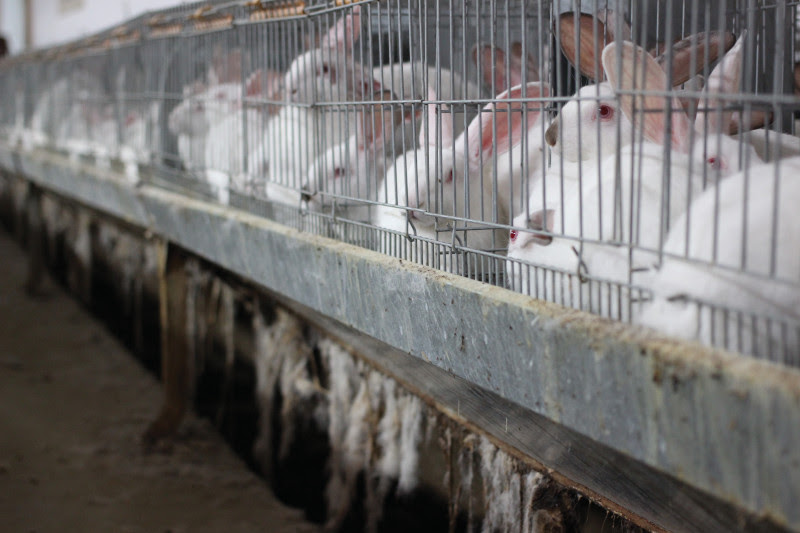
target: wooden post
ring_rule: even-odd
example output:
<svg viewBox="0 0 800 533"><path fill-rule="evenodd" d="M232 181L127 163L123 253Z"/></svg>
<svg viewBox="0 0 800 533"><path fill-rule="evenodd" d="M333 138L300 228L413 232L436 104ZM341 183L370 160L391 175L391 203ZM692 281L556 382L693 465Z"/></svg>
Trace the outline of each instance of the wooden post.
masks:
<svg viewBox="0 0 800 533"><path fill-rule="evenodd" d="M186 269L187 255L176 247L162 240L158 243L159 265L159 290L161 333L162 380L164 391L164 398L159 414L144 433L142 442L150 444L175 433L186 411L190 399L191 379L190 353L186 331L187 312L186 307L188 284Z"/></svg>
<svg viewBox="0 0 800 533"><path fill-rule="evenodd" d="M28 254L28 265L27 276L24 286L26 293L30 296L38 295L44 276L45 270L44 247L44 224L42 212L42 190L29 182L25 203L24 213L20 213L16 219L21 220L24 216L27 220L26 242Z"/></svg>

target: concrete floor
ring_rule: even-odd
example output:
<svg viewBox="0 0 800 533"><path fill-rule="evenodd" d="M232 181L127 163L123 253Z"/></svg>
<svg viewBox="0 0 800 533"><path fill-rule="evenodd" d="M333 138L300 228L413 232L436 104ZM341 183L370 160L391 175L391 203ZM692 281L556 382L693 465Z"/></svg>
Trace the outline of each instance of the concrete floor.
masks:
<svg viewBox="0 0 800 533"><path fill-rule="evenodd" d="M300 512L283 506L227 447L207 422L189 417L176 438L146 452L140 445L140 434L158 409L161 397L159 385L97 321L48 279L41 295L31 300L22 290L27 260L18 246L0 229L0 530L19 532L190 532L313 531L317 528L304 521Z"/></svg>

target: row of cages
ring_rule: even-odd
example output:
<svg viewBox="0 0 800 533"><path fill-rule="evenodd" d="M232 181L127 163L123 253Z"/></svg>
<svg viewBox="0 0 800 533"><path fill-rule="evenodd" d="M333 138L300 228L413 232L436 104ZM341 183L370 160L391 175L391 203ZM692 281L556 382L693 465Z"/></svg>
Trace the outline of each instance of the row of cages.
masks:
<svg viewBox="0 0 800 533"><path fill-rule="evenodd" d="M379 0L354 3L234 2L186 6L145 16L80 42L12 58L0 64L0 120L7 143L28 150L46 148L98 162L121 164L129 177L253 211L283 223L613 319L651 327L667 334L794 366L800 364L800 220L793 207L800 204L800 143L794 117L800 109L800 76L795 3L777 0L649 1Z"/></svg>

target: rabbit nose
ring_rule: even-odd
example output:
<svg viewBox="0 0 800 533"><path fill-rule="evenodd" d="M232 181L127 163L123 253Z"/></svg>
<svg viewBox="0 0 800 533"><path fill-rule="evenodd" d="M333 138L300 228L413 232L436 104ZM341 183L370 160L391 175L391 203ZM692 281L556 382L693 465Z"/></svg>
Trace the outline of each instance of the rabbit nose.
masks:
<svg viewBox="0 0 800 533"><path fill-rule="evenodd" d="M545 139L548 145L552 147L555 146L558 136L558 121L554 121L548 128L545 133Z"/></svg>

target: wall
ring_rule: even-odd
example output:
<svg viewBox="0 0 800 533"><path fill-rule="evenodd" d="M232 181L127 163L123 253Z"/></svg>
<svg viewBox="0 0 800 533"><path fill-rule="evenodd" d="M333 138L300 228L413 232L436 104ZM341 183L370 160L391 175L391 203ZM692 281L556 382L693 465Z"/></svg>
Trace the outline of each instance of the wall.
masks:
<svg viewBox="0 0 800 533"><path fill-rule="evenodd" d="M86 34L90 34L136 16L146 11L179 5L186 2L174 0L76 0L30 0L32 4L32 42L34 49L67 41ZM73 6L66 10L61 6L68 6ZM4 4L10 0L4 0Z"/></svg>
<svg viewBox="0 0 800 533"><path fill-rule="evenodd" d="M0 32L6 37L9 47L9 53L18 53L24 48L25 38L25 26L24 22L25 18L24 0L0 0Z"/></svg>

